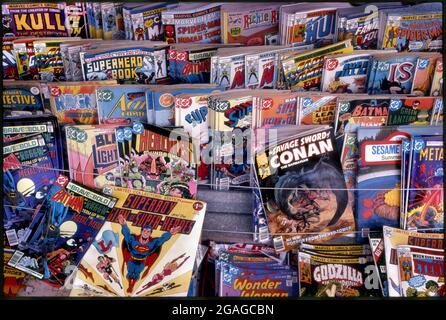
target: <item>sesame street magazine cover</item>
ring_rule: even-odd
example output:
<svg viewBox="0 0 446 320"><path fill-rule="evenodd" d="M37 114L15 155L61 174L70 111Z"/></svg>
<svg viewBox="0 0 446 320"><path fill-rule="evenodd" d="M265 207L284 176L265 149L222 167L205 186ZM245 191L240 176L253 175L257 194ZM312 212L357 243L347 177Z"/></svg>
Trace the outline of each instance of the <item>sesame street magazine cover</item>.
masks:
<svg viewBox="0 0 446 320"><path fill-rule="evenodd" d="M397 247L398 265L400 272L400 288L403 297L440 297L445 295L444 268L444 250L428 249L421 247L405 245L401 245Z"/></svg>
<svg viewBox="0 0 446 320"><path fill-rule="evenodd" d="M183 199L151 193L140 190L133 190L117 187L109 187L103 191L118 199L114 209L110 213L84 258L74 281L71 296L86 296L94 292L94 296L142 296L146 297L163 296L186 296L188 291L206 209L206 204L200 201Z"/></svg>
<svg viewBox="0 0 446 320"><path fill-rule="evenodd" d="M336 237L335 232L344 232L354 230L354 219L351 205L348 200L348 195L336 149L333 128L317 125L315 129L281 140L277 143L255 153L255 165L257 177L261 190L262 201L266 212L270 233L272 234L275 250L279 252L291 250L303 242L319 242ZM314 177L324 175L327 179L319 180ZM293 233L297 235L279 235L284 233ZM315 232L319 234L310 234Z"/></svg>
<svg viewBox="0 0 446 320"><path fill-rule="evenodd" d="M436 234L430 233L422 233L413 231L403 230L387 226L383 226L383 231L385 255L386 266L388 285L388 297L399 297L404 296L400 286L400 271L398 263L398 258L397 247L403 245L407 245L433 249L444 249L444 234L440 233Z"/></svg>

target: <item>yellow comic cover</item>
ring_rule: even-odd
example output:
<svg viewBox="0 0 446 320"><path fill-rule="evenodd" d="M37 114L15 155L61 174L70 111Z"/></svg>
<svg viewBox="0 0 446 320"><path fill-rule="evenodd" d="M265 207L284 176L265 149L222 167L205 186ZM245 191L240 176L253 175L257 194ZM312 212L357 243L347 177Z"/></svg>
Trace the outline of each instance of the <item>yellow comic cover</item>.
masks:
<svg viewBox="0 0 446 320"><path fill-rule="evenodd" d="M134 190L112 186L103 190L118 199L107 220L81 262L79 269L73 283L71 296L142 296L146 297L161 296L186 296L188 292L205 213L206 203L199 201L160 195L139 190Z"/></svg>

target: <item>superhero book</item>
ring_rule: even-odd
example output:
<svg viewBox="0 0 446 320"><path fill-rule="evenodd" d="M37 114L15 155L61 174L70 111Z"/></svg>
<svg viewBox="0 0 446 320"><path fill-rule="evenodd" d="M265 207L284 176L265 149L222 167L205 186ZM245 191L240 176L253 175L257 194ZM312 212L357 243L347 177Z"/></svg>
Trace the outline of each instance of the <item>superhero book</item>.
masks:
<svg viewBox="0 0 446 320"><path fill-rule="evenodd" d="M262 201L267 217L269 229L273 237L273 241L276 251L289 251L304 242L321 242L340 235L338 233L354 230L354 221L352 208L348 200L348 195L336 149L333 129L326 126L315 126L310 129L295 134L285 135L286 131L281 128L277 128L278 133L275 141L270 141L263 150L257 151L254 159L257 179L261 190ZM317 177L325 176L324 180Z"/></svg>
<svg viewBox="0 0 446 320"><path fill-rule="evenodd" d="M163 296L186 296L188 291L206 209L205 202L160 195L139 190L133 190L117 187L109 187L105 191L118 199L114 208L110 213L104 225L95 238L92 245L86 253L74 281L71 296L85 296L89 295L114 297L119 296L142 296L146 297Z"/></svg>

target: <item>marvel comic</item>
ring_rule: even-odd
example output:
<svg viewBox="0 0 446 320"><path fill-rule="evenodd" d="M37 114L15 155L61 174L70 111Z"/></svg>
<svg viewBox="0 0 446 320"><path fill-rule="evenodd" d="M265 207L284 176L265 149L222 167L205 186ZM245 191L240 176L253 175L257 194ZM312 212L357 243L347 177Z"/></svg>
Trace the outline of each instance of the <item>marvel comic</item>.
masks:
<svg viewBox="0 0 446 320"><path fill-rule="evenodd" d="M5 118L17 116L34 115L40 115L46 113L42 92L42 89L39 82L33 82L29 81L25 82L17 82L15 81L10 83L3 82L3 117Z"/></svg>
<svg viewBox="0 0 446 320"><path fill-rule="evenodd" d="M65 7L66 22L68 29L68 33L70 37L74 36L76 37L80 37L84 39L91 38L89 34L89 29L87 23L87 16L86 3L80 2L66 2Z"/></svg>
<svg viewBox="0 0 446 320"><path fill-rule="evenodd" d="M373 264L369 256L355 257L326 257L303 252L299 252L298 256L299 262L300 296L309 296L331 298L354 297L361 297L365 296L374 297L380 297L381 293L378 286L374 285L373 280L375 273Z"/></svg>
<svg viewBox="0 0 446 320"><path fill-rule="evenodd" d="M103 40L118 40L125 39L125 35L123 15L123 3L102 2L104 3L100 3L100 12L102 13L103 35Z"/></svg>
<svg viewBox="0 0 446 320"><path fill-rule="evenodd" d="M335 118L335 112L336 112L338 96L334 95L316 94L299 94L297 98L297 109L300 113L299 118L299 125L315 125L317 124L322 125L328 124L329 125L333 125Z"/></svg>
<svg viewBox="0 0 446 320"><path fill-rule="evenodd" d="M157 2L137 7L130 11L130 21L132 28L132 33L129 39L138 40L145 40L160 41L164 40L164 27L162 23L162 19L161 15L163 11L167 10L174 5L162 2L155 3Z"/></svg>
<svg viewBox="0 0 446 320"><path fill-rule="evenodd" d="M133 13L139 8L137 7L141 7L144 5L141 3L124 3L123 5L122 12L123 16L124 30L125 34L124 39L129 40L135 40L134 31L131 15ZM137 39L140 40L142 39Z"/></svg>
<svg viewBox="0 0 446 320"><path fill-rule="evenodd" d="M101 7L101 3L99 2L93 2L92 5L93 17L95 33L96 33L96 39L103 39L104 37L104 29L102 15Z"/></svg>
<svg viewBox="0 0 446 320"><path fill-rule="evenodd" d="M400 271L398 263L398 259L397 248L403 245L407 245L433 249L444 249L444 234L420 233L419 232L403 230L386 226L383 227L385 257L389 292L389 297L402 297L403 295L400 284Z"/></svg>
<svg viewBox="0 0 446 320"><path fill-rule="evenodd" d="M96 39L97 37L97 33L95 19L95 14L93 10L93 3L90 2L85 4L86 8L86 12L87 24L88 32L91 39ZM102 35L100 38L102 39Z"/></svg>
<svg viewBox="0 0 446 320"><path fill-rule="evenodd" d="M257 177L261 191L262 201L267 215L269 230L273 237L273 241L276 251L288 251L297 247L300 243L313 241L318 242L336 237L339 232L354 230L354 221L352 209L348 199L348 195L342 173L341 166L336 150L333 130L326 126L315 126L305 131L280 138L281 128L277 128L279 133L278 142L270 142L266 148L255 153L255 165ZM325 176L324 180L313 178L316 176ZM280 235L293 233L296 235Z"/></svg>
<svg viewBox="0 0 446 320"><path fill-rule="evenodd" d="M430 96L438 96L442 97L443 93L443 62L440 58L436 63L434 74L432 80L431 87Z"/></svg>
<svg viewBox="0 0 446 320"><path fill-rule="evenodd" d="M6 5L11 17L11 28L14 35L22 37L30 36L47 37L68 37L69 35L65 20L65 3L10 3Z"/></svg>
<svg viewBox="0 0 446 320"><path fill-rule="evenodd" d="M421 247L401 245L397 247L398 265L400 272L400 288L403 297L440 297L445 295L444 270L444 249L440 250L436 249L428 249Z"/></svg>
<svg viewBox="0 0 446 320"><path fill-rule="evenodd" d="M386 125L390 126L393 125L430 125L433 114L433 110L436 98L430 97L406 97L408 98L395 99L397 98L391 99L389 106L389 112L387 121Z"/></svg>
<svg viewBox="0 0 446 320"><path fill-rule="evenodd" d="M409 175L407 183L406 200L406 208L404 218L404 225L406 229L413 230L433 229L429 232L440 232L444 225L444 188L443 163L444 157L443 140L443 136L414 136L411 145L411 154L408 171Z"/></svg>
<svg viewBox="0 0 446 320"><path fill-rule="evenodd" d="M14 37L15 37L14 32L13 34L12 23L13 23L12 18L9 11L8 6L7 4L3 4L1 5L2 17L2 24L3 30L2 28L3 33L3 37L7 38Z"/></svg>
<svg viewBox="0 0 446 320"><path fill-rule="evenodd" d="M71 296L86 296L85 287L96 290L98 296L186 296L188 291L205 213L206 206L204 202L160 195L147 192L116 187L111 187L104 190L119 200L82 261L82 266L75 279ZM139 250L142 246L148 250Z"/></svg>

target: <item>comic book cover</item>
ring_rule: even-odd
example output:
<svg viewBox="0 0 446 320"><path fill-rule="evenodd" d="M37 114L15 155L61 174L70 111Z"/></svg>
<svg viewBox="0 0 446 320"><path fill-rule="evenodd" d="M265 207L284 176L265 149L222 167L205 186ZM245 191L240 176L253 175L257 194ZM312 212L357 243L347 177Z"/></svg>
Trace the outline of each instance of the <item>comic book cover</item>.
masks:
<svg viewBox="0 0 446 320"><path fill-rule="evenodd" d="M66 20L68 31L69 36L79 37L84 39L91 38L89 34L89 29L87 23L87 14L86 3L80 2L66 2L65 9Z"/></svg>
<svg viewBox="0 0 446 320"><path fill-rule="evenodd" d="M125 39L125 35L123 15L123 3L118 3L104 2L100 4L100 11L102 14L102 23L103 31L102 35L104 40L120 40Z"/></svg>
<svg viewBox="0 0 446 320"><path fill-rule="evenodd" d="M410 183L409 166L411 159L410 160L412 145L412 140L408 138L401 139L401 181L400 204L400 219L399 224L400 228L405 229L405 214L407 210L406 195L408 191L408 183Z"/></svg>
<svg viewBox="0 0 446 320"><path fill-rule="evenodd" d="M379 230L383 225L396 227L399 226L401 177L401 139L410 137L412 135L426 134L428 131L430 135L442 134L442 128L430 126L388 126L379 128L365 127L359 127L357 131L357 137L359 152L357 181L356 204L357 226L358 230Z"/></svg>
<svg viewBox="0 0 446 320"><path fill-rule="evenodd" d="M436 55L433 55L429 57L419 57L417 61L414 77L412 85L411 94L419 96L427 96L430 92L437 61L442 60L442 56L440 54Z"/></svg>
<svg viewBox="0 0 446 320"><path fill-rule="evenodd" d="M198 3L193 3L189 4L184 4L174 8L162 12L162 23L164 26L164 40L168 43L189 43L193 42L198 43L220 43L221 41L220 10L221 4L217 3L206 4Z"/></svg>
<svg viewBox="0 0 446 320"><path fill-rule="evenodd" d="M367 88L366 85L367 75L371 58L371 54L365 53L355 53L357 54L326 56L324 59L324 65L321 82L321 91L332 93L366 93Z"/></svg>
<svg viewBox="0 0 446 320"><path fill-rule="evenodd" d="M403 12L395 10L387 13L385 17L384 26L380 28L378 47L381 49L395 49L399 51L441 51L442 45L442 36L443 32L442 19L442 11L428 11L424 10Z"/></svg>
<svg viewBox="0 0 446 320"><path fill-rule="evenodd" d="M143 84L160 83L167 80L167 66L166 49L160 48L156 49L153 45L133 47L125 46L117 49L89 50L80 53L84 79L85 81L100 80L109 80L114 79L121 83L139 83Z"/></svg>
<svg viewBox="0 0 446 320"><path fill-rule="evenodd" d="M98 86L96 90L96 94L99 122L101 124L109 124L113 123L130 124L134 121L144 122L147 120L146 107L146 87L135 85L107 85L105 86Z"/></svg>
<svg viewBox="0 0 446 320"><path fill-rule="evenodd" d="M376 65L371 71L367 83L367 92L370 94L407 94L411 93L413 80L417 62L417 55L402 55L376 56L372 60Z"/></svg>
<svg viewBox="0 0 446 320"><path fill-rule="evenodd" d="M430 96L440 96L440 98L443 94L443 61L439 58L436 63L434 74L432 80L431 87Z"/></svg>
<svg viewBox="0 0 446 320"><path fill-rule="evenodd" d="M388 288L386 266L385 256L384 249L384 245L383 234L380 230L379 232L370 232L368 235L371 251L372 249L372 255L375 266L376 272L379 276L378 278L383 297L388 297Z"/></svg>
<svg viewBox="0 0 446 320"><path fill-rule="evenodd" d="M335 141L333 129L325 126L320 126L283 140L255 153L255 165L257 177L261 190L262 201L267 215L269 229L273 237L273 241L276 251L288 251L297 247L301 242L324 241L328 238L336 237L336 233L345 231L354 230L354 221L352 209L348 201L348 195L335 145ZM324 180L313 178L316 176L326 176ZM277 234L295 233L295 236ZM309 191L312 189L325 189L322 191ZM317 232L317 235L307 235L311 233ZM300 189L291 190L296 187Z"/></svg>
<svg viewBox="0 0 446 320"><path fill-rule="evenodd" d="M272 94L258 97L254 96L253 103L253 116L256 111L258 112L258 116L255 122L253 120L253 128L257 128L276 127L284 125L294 125L298 123L299 113L297 107L297 98L295 94L291 93L282 92L280 93Z"/></svg>
<svg viewBox="0 0 446 320"><path fill-rule="evenodd" d="M63 59L65 54L66 61L64 60L65 75L66 75L68 81L84 81L83 76L83 71L81 58L79 53L89 50L97 49L103 44L100 38L93 40L83 41L80 43L77 42L73 43L65 43L61 44L61 51Z"/></svg>
<svg viewBox="0 0 446 320"><path fill-rule="evenodd" d="M99 2L94 2L92 3L93 9L94 23L96 34L96 39L104 39L104 27L101 8L101 3Z"/></svg>
<svg viewBox="0 0 446 320"><path fill-rule="evenodd" d="M396 125L429 125L431 122L435 100L435 98L431 97L406 97L408 98L395 99L397 98L391 99L389 106L389 112L387 122L387 126Z"/></svg>
<svg viewBox="0 0 446 320"><path fill-rule="evenodd" d="M26 278L26 273L23 272L14 268L10 267L7 263L11 258L13 254L14 250L4 248L3 251L3 295L6 297L16 297L18 292L21 288L25 287L24 282L25 276Z"/></svg>
<svg viewBox="0 0 446 320"><path fill-rule="evenodd" d="M400 274L400 288L403 297L440 297L445 295L444 271L444 250L428 249L421 247L401 245L397 247L398 263Z"/></svg>
<svg viewBox="0 0 446 320"><path fill-rule="evenodd" d="M125 35L124 39L129 40L135 40L133 24L132 23L132 13L139 7L143 6L143 4L141 3L125 3L124 2L122 11L123 17ZM137 39L140 40L142 39Z"/></svg>
<svg viewBox="0 0 446 320"><path fill-rule="evenodd" d="M283 60L282 61L282 67L284 71L284 75L288 88L299 91L305 91L314 90L319 91L323 66L323 57L330 54L343 53L350 53L354 50L349 40L304 53L297 53Z"/></svg>
<svg viewBox="0 0 446 320"><path fill-rule="evenodd" d="M224 4L221 9L222 19L222 31L224 39L224 43L239 43L250 46L255 45L265 45L265 34L271 34L278 33L279 15L279 4L273 3L266 3L264 4L244 4L244 6L241 4Z"/></svg>
<svg viewBox="0 0 446 320"><path fill-rule="evenodd" d="M40 115L45 113L44 103L41 86L36 82L29 82L24 83L22 82L10 82L12 83L3 82L3 117L5 118L17 116L36 115Z"/></svg>
<svg viewBox="0 0 446 320"><path fill-rule="evenodd" d="M46 82L61 81L65 81L66 79L64 70L62 57L60 51L60 45L63 40L45 40L41 41L34 41L34 45L36 64L40 79Z"/></svg>
<svg viewBox="0 0 446 320"><path fill-rule="evenodd" d="M28 38L24 39L19 39L15 40L13 45L15 53L17 64L18 77L22 80L39 80L39 74L36 63L34 46L34 42L38 38Z"/></svg>
<svg viewBox="0 0 446 320"><path fill-rule="evenodd" d="M168 3L152 3L147 5L134 8L130 13L130 22L132 26L132 34L130 39L137 40L145 40L160 41L164 40L164 28L161 16L162 12L168 9Z"/></svg>
<svg viewBox="0 0 446 320"><path fill-rule="evenodd" d="M188 291L207 204L199 201L161 195L147 192L116 187L111 187L106 190L119 200L81 263L82 267L74 280L71 296L86 296L85 288L94 289L100 296L186 296Z"/></svg>
<svg viewBox="0 0 446 320"><path fill-rule="evenodd" d="M14 35L9 37L2 37L2 50L3 72L3 79L18 79L17 62L13 43L15 39Z"/></svg>
<svg viewBox="0 0 446 320"><path fill-rule="evenodd" d="M112 80L107 81L80 83L72 82L65 84L49 84L48 86L50 93L50 101L52 112L58 119L59 123L63 125L68 124L99 124L98 120L96 94L96 88L107 83L111 85L115 84L116 82Z"/></svg>
<svg viewBox="0 0 446 320"><path fill-rule="evenodd" d="M11 19L11 28L14 35L22 37L38 36L39 37L69 37L67 26L66 25L64 7L65 9L65 3L10 3L6 5L9 11Z"/></svg>
<svg viewBox="0 0 446 320"><path fill-rule="evenodd" d="M2 17L2 25L3 37L7 38L11 37L15 37L14 33L13 32L12 25L13 23L11 15L9 11L8 6L7 4L3 4L1 5Z"/></svg>
<svg viewBox="0 0 446 320"><path fill-rule="evenodd" d="M409 164L410 178L407 183L408 189L406 193L407 198L404 225L406 229L411 230L433 229L428 232L440 232L444 225L444 188L443 163L444 157L443 136L417 136L413 138L411 152L411 160Z"/></svg>
<svg viewBox="0 0 446 320"><path fill-rule="evenodd" d="M299 264L300 297L306 296L331 298L354 297L380 297L381 293L379 289L376 285L371 285L375 274L373 262L368 256L356 257L327 257L303 252L298 253Z"/></svg>
<svg viewBox="0 0 446 320"><path fill-rule="evenodd" d="M209 48L185 50L181 49L176 50L175 55L174 66L175 74L173 78L180 83L210 83L211 57L215 55L218 49L210 47ZM171 69L173 65L169 65L169 69Z"/></svg>
<svg viewBox="0 0 446 320"><path fill-rule="evenodd" d="M299 119L299 125L310 125L314 124L325 125L323 124L333 125L335 118L335 114L337 106L337 101L338 97L334 95L300 95L297 99L297 107L300 112Z"/></svg>
<svg viewBox="0 0 446 320"><path fill-rule="evenodd" d="M334 43L336 28L336 9L332 8L315 10L304 12L296 12L294 15L294 20L292 30L292 35L289 42L295 46L313 44L317 47L322 47Z"/></svg>
<svg viewBox="0 0 446 320"><path fill-rule="evenodd" d="M419 233L419 232L403 230L387 226L383 226L384 243L387 277L388 281L389 297L402 297L403 295L400 284L400 271L398 263L398 257L397 248L403 245L407 245L433 249L438 249L443 250L444 246L444 234L440 233L435 234L433 233Z"/></svg>
<svg viewBox="0 0 446 320"><path fill-rule="evenodd" d="M93 10L93 3L90 2L85 4L86 6L86 14L87 21L88 33L91 39L95 39L98 38L97 35L96 25L95 18L95 13ZM102 39L102 35L100 38Z"/></svg>

